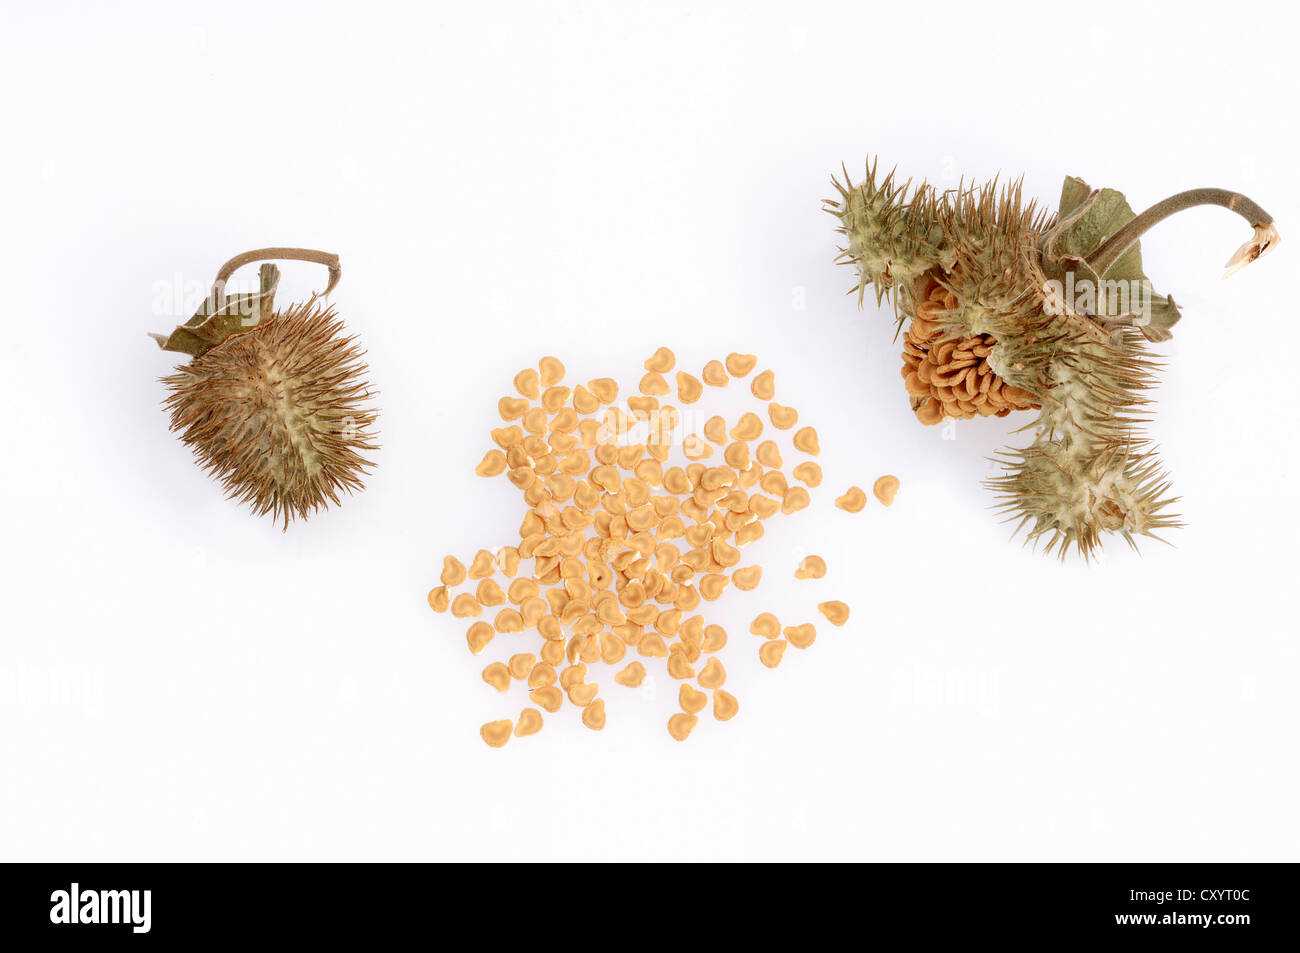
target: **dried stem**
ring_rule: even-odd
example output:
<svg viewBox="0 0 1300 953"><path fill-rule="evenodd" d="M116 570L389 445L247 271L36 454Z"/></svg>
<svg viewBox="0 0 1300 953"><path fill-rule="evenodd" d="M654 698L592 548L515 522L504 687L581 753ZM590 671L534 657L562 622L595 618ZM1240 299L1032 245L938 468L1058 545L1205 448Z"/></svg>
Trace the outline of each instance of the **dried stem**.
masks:
<svg viewBox="0 0 1300 953"><path fill-rule="evenodd" d="M329 269L329 280L327 286L320 296L328 295L337 285L341 277L341 265L338 255L316 250L284 247L272 247L249 251L236 256L225 263L218 272L212 291L212 304L211 313L216 313L225 306L225 286L231 275L239 268L254 262L270 260L296 260L312 262L324 265Z"/></svg>

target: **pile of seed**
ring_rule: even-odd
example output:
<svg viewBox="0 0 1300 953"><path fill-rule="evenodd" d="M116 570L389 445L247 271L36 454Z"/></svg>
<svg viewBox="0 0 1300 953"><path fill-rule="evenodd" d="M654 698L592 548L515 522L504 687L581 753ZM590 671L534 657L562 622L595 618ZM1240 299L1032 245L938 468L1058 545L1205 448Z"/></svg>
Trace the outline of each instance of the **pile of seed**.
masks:
<svg viewBox="0 0 1300 953"><path fill-rule="evenodd" d="M692 415L668 403L676 357L664 347L647 360L637 393L618 404L619 386L609 377L565 387L563 363L549 356L514 377L517 396L502 397L497 408L507 426L491 431L494 444L475 471L483 477L503 475L521 491L527 506L516 545L478 552L467 567L452 555L445 558L440 584L427 595L433 610L472 620L465 634L470 652L481 654L498 634L534 631L541 637L536 652L522 651L483 669L482 680L505 693L515 681L526 683L532 703L516 717L483 724L480 735L493 747L541 730L544 712L558 712L567 696L589 729L603 729L606 716L597 681L588 681L588 664L620 666L612 678L620 685L637 688L648 674L643 660L663 659L670 677L679 681L679 711L667 721L672 738L685 740L710 702L715 720L727 721L740 709L737 699L723 688L728 674L716 654L727 644L727 633L697 610L729 589L753 590L761 583L762 567L745 561L744 549L764 536L764 520L806 508L823 474L811 458L793 466L791 486L777 442L763 438L767 423L750 411L730 425L721 415L708 418L696 432L684 425ZM793 448L808 458L821 453L816 429L798 426L798 411L775 402L774 372L766 369L751 379L750 392L766 405L767 422L778 431L793 431ZM698 378L681 370L675 374L676 400L686 406L699 401L706 386L723 387L752 373L757 357L735 353L706 365ZM778 666L788 644L805 650L817 635L812 622L783 627L773 614L762 613L750 628L765 639L758 656L767 667ZM823 559L811 555L800 565L796 578L820 578L827 571ZM836 627L848 621L849 607L835 600L818 607ZM874 489L880 501L891 504L898 479L883 476ZM856 486L836 504L857 513L866 498ZM520 573L522 561L532 559L532 573ZM685 465L672 465L675 452L684 456Z"/></svg>

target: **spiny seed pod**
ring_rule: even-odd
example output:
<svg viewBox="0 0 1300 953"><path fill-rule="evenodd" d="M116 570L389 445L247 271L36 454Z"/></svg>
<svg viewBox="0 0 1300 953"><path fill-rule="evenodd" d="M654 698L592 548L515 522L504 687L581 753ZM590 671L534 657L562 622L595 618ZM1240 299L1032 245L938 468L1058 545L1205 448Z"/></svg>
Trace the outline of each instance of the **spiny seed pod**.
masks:
<svg viewBox="0 0 1300 953"><path fill-rule="evenodd" d="M261 265L259 292L225 297L225 283L239 266L272 258L315 261L330 267L329 294L341 276L337 256L301 249L275 248L252 251L231 260L220 270L212 293L192 319L167 336L153 335L162 349L191 354L193 360L162 380L171 392L164 403L171 413L171 427L193 450L200 463L225 486L228 497L249 503L258 516L269 513L286 527L291 517L305 518L328 503L339 504L339 490L360 491L365 469L374 465L360 454L375 449L369 429L375 422L375 412L364 405L371 394L363 378L366 367L352 338L343 337L343 325L332 308L322 308L316 297L278 313L271 309L280 271L272 264Z"/></svg>
<svg viewBox="0 0 1300 953"><path fill-rule="evenodd" d="M941 193L928 184L897 183L893 172L879 182L873 164L859 185L832 179L840 197L825 201L847 241L837 260L857 268L859 306L869 284L879 303L890 296L900 329L906 322L902 373L913 410L922 424L1036 408L1035 440L1027 447L1002 451L1005 474L988 482L1001 497L1001 506L1035 544L1041 540L1063 557L1071 546L1089 559L1106 533L1119 533L1135 549L1135 537L1179 525L1167 511L1169 484L1141 427L1156 369L1145 345L1169 339L1180 314L1172 299L1154 294L1142 268L1139 236L1167 216L1196 205L1215 204L1237 212L1253 226L1254 236L1229 259L1226 277L1272 249L1279 239L1271 217L1247 197L1221 189L1197 189L1175 195L1136 216L1119 191L1092 189L1079 178L1067 178L1055 216L1022 201L1020 182L999 189L996 182Z"/></svg>

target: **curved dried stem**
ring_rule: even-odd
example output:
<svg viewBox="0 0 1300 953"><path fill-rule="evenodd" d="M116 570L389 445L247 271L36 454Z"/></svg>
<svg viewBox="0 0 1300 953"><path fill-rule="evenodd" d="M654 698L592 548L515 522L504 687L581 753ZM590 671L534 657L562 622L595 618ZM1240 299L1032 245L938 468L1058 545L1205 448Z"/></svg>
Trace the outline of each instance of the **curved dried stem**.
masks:
<svg viewBox="0 0 1300 953"><path fill-rule="evenodd" d="M271 247L252 250L233 257L221 267L214 282L212 293L212 313L216 313L225 306L225 287L231 275L241 267L254 262L270 260L295 260L312 262L324 265L329 269L329 278L326 289L317 296L327 296L337 285L341 278L341 265L338 255L310 249L283 247Z"/></svg>

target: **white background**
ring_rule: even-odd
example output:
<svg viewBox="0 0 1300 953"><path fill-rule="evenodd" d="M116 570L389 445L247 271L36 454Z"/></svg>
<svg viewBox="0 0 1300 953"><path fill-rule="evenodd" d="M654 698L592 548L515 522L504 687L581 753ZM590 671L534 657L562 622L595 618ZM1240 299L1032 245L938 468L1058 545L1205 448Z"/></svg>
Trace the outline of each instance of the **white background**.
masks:
<svg viewBox="0 0 1300 953"><path fill-rule="evenodd" d="M1297 17L1294 4L1092 4L1073 17L1050 5L874 4L223 4L218 17L174 4L5 4L0 49L0 256L6 312L0 355L4 400L0 598L0 858L30 860L456 858L1297 860L1296 389L1293 361ZM523 509L512 486L473 475L514 372L551 352L569 363L571 382L608 374L630 386L661 343L691 369L739 349L777 371L778 396L820 429L827 480L808 511L776 521L752 552L768 569L757 593L730 592L711 612L732 634L723 655L742 713L727 725L705 718L685 745L665 733L677 687L660 672L654 699L600 680L610 724L596 735L568 707L538 735L492 751L477 736L482 721L517 715L523 692L504 698L482 683L459 622L426 607L444 555L511 543ZM1065 174L1122 189L1138 209L1182 188L1211 185L1245 191L1279 219L1281 250L1224 283L1220 267L1250 229L1222 209L1196 209L1162 225L1142 243L1149 274L1182 305L1154 427L1189 526L1135 555L1113 540L1098 564L1059 563L1022 548L988 510L988 457L1024 418L961 423L950 441L908 413L890 317L845 295L853 276L832 264L835 222L818 207L842 161L855 173L867 155L944 185L1024 172L1026 193L1054 205ZM144 335L174 327L190 310L157 313L155 286L204 281L233 253L279 243L339 252L345 276L333 299L368 350L384 441L366 493L285 533L227 501L167 429L158 379L176 363ZM747 620L767 608L793 623L827 597L851 603L853 620L770 671L759 666ZM888 471L903 478L897 505L848 516L831 499ZM302 298L324 281L315 265L286 264L279 302ZM799 553L816 550L832 567L822 583L796 582L789 572ZM730 413L749 408L749 394L733 385Z"/></svg>

